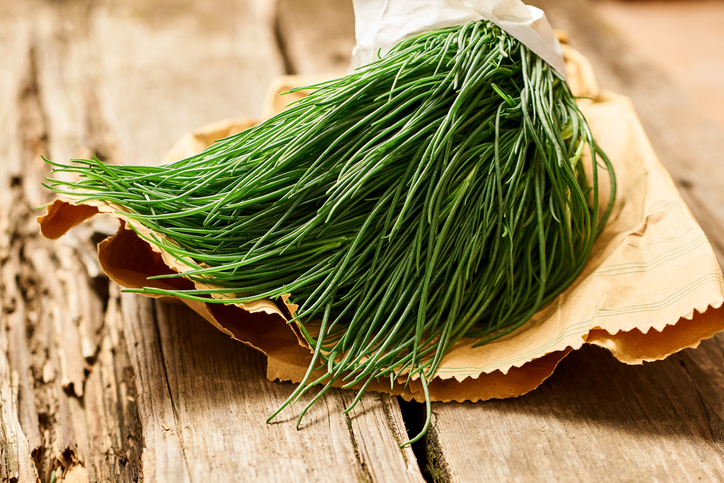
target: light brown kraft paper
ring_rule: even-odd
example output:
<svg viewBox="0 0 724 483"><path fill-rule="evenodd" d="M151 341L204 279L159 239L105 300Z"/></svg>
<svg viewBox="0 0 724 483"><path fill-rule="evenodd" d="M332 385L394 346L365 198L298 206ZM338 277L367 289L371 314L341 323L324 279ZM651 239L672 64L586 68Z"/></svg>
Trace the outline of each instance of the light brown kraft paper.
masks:
<svg viewBox="0 0 724 483"><path fill-rule="evenodd" d="M429 388L431 400L441 401L481 400L517 396L533 390L549 376L563 357L587 342L607 348L620 360L631 365L661 359L684 348L694 347L724 328L724 278L709 244L650 145L629 99L609 92L598 93L590 66L580 54L564 45L570 85L577 96L598 98L579 102L599 144L611 159L617 174L618 188L615 207L583 273L562 295L538 312L524 327L501 339L476 348L471 341L459 342L446 356ZM110 277L124 287L192 288L194 284L186 279L145 280L147 276L189 270L183 262L138 237L149 237L150 231L124 216L120 207L100 203L74 204L73 200L56 200L39 220L43 234L56 239L73 226L100 212L110 213L122 220L119 232L99 245L99 260ZM265 353L268 358L267 378L300 382L312 356L295 327L286 323L295 307L267 300L243 305L210 304L183 300L221 331ZM196 153L212 141L250 127L253 123L247 120L233 120L207 126L179 140L164 161L169 161ZM405 399L423 399L420 381L413 381L406 387L396 381L392 389L389 381L375 382L367 389L401 394ZM305 83L302 79L281 78L271 92ZM605 171L600 170L602 198L608 197L609 188ZM272 97L266 104L280 110L284 105Z"/></svg>

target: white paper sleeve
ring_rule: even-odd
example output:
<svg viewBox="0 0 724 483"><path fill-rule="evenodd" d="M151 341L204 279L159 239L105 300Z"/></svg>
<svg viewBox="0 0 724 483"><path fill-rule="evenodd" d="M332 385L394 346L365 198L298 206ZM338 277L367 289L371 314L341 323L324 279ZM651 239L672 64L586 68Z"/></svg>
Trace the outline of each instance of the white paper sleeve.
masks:
<svg viewBox="0 0 724 483"><path fill-rule="evenodd" d="M357 44L353 52L352 69L377 60L379 52L383 55L400 41L415 34L436 29L459 25L484 18L493 22L525 45L559 72L565 76L565 69L560 45L543 11L535 7L527 6L520 0L354 0Z"/></svg>

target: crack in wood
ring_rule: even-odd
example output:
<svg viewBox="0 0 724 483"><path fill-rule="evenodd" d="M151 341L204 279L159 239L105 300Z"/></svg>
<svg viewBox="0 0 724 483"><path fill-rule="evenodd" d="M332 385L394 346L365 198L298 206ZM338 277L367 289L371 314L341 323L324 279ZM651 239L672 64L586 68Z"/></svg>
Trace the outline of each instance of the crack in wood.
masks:
<svg viewBox="0 0 724 483"><path fill-rule="evenodd" d="M278 41L282 46L285 59L289 59L294 74L311 75L326 74L330 76L334 74L341 74L348 69L352 50L355 45L353 4L350 0L277 0L276 26Z"/></svg>
<svg viewBox="0 0 724 483"><path fill-rule="evenodd" d="M26 160L32 163L41 156L47 156L49 135L47 119L40 99L40 91L38 79L38 70L37 47L35 43L31 43L28 50L27 71L19 92L17 98L19 116L18 121L18 131L21 135L21 143L24 149ZM22 184L22 179L18 176L15 184Z"/></svg>
<svg viewBox="0 0 724 483"><path fill-rule="evenodd" d="M446 482L450 481L449 469L437 439L436 429L434 423L422 439L411 445L420 471L426 482ZM408 439L415 437L423 428L426 417L424 404L413 401L409 402L397 397L402 417L406 426Z"/></svg>
<svg viewBox="0 0 724 483"><path fill-rule="evenodd" d="M164 352L164 346L162 340L157 313L160 303L157 302L152 305L153 326L155 331L155 335L158 342L164 381L168 395L174 419L174 423L181 450L183 456L183 460L189 481L192 481L191 470L186 452L186 446L184 443L184 438L182 428L182 423L174 396L171 387L169 377L169 372L166 363L166 355Z"/></svg>
<svg viewBox="0 0 724 483"><path fill-rule="evenodd" d="M378 399L382 406L387 422L389 428L400 450L403 460L407 464L408 462L408 458L406 453L402 447L403 441L395 423L390 406L385 397L379 397ZM403 423L404 421L404 415L403 417Z"/></svg>
<svg viewBox="0 0 724 483"><path fill-rule="evenodd" d="M710 403L702 397L702 402L706 415L709 420L709 429L713 439L717 444L724 444L724 421L717 413Z"/></svg>
<svg viewBox="0 0 724 483"><path fill-rule="evenodd" d="M349 433L349 437L351 442L358 469L359 481L367 483L371 483L373 480L372 476L368 468L366 463L361 456L358 443L355 434L351 417L349 413L344 413L345 422ZM338 404L345 410L348 408L341 390L335 390L334 397L338 400Z"/></svg>
<svg viewBox="0 0 724 483"><path fill-rule="evenodd" d="M698 364L692 360L688 351L674 356L687 376L696 392L708 421L708 429L713 441L719 445L724 445L724 421L710 402L700 385L702 379L701 370ZM715 345L718 349L721 356L721 347L712 340L704 342L707 346ZM703 352L702 348L697 355Z"/></svg>
<svg viewBox="0 0 724 483"><path fill-rule="evenodd" d="M24 196L22 178L9 180L9 189L4 191L3 204L13 210L13 217L8 213L0 213L0 217L11 221L6 227L7 245L0 248L3 255L0 259L0 303L2 314L6 320L5 327L8 339L7 354L10 364L17 376L16 390L18 418L26 438L31 459L37 470L40 470L44 452L44 435L47 428L42 425L51 417L40 408L48 407L44 404L38 405L38 395L36 389L39 385L36 359L31 351L36 336L35 325L38 307L36 283L33 272L27 268L27 261L25 257L25 240L33 235L28 232L28 220L30 209Z"/></svg>
<svg viewBox="0 0 724 483"><path fill-rule="evenodd" d="M437 432L431 429L425 437L425 448L426 458L424 474L434 483L446 483L451 481L451 475L442 450L438 440Z"/></svg>
<svg viewBox="0 0 724 483"><path fill-rule="evenodd" d="M273 29L274 39L280 55L283 65L285 74L290 75L296 74L297 70L294 65L293 57L290 53L282 32L280 16L280 7L279 0L275 0L275 6L273 22Z"/></svg>
<svg viewBox="0 0 724 483"><path fill-rule="evenodd" d="M111 342L113 362L111 368L113 375L113 380L117 382L115 386L115 401L113 409L118 420L120 447L118 451L113 448L108 449L117 459L121 466L117 468L117 473L125 473L125 481L137 481L141 478L142 470L141 466L144 443L142 426L138 409L138 395L136 385L136 375L131 365L130 358L126 349L127 344L124 332L117 324L120 317L120 288L114 284L109 287L109 298L107 308L104 312L108 332L107 336ZM107 353L101 352L101 357L107 356Z"/></svg>

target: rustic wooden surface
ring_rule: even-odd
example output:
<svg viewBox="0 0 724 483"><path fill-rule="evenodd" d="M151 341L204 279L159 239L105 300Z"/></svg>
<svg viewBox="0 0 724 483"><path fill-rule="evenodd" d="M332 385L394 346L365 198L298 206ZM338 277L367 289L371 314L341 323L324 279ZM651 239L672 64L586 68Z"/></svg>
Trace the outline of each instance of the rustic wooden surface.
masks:
<svg viewBox="0 0 724 483"><path fill-rule="evenodd" d="M434 404L433 429L414 451L397 447L422 421L421 406L369 394L348 417L341 414L354 394L334 390L312 409L299 432L293 425L299 406L286 410L275 424L266 425L266 418L294 388L265 380L263 357L220 333L181 305L167 305L124 293L106 279L96 262L94 244L116 229L114 223L101 219L77 228L61 240L49 242L38 235L34 208L51 199L40 183L48 170L39 155L62 161L95 155L110 162L154 164L183 132L220 118L259 115L268 81L282 73L310 74L345 70L353 40L352 10L349 0L222 0L216 1L0 0L0 245L0 481L353 481L574 481L578 480L665 481L724 480L724 337L720 336L662 362L633 367L618 364L604 350L587 348L568 357L541 388L522 398L476 404ZM652 142L720 256L724 261L724 134L699 118L668 81L642 59L629 56L620 40L601 25L587 0L539 0L555 26L568 30L573 44L592 60L602 85L633 97Z"/></svg>

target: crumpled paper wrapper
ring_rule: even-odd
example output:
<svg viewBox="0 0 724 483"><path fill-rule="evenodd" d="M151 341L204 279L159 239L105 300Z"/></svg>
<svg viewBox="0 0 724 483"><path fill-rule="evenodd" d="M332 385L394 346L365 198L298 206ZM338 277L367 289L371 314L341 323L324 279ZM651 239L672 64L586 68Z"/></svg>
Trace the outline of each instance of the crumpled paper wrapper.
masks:
<svg viewBox="0 0 724 483"><path fill-rule="evenodd" d="M565 76L564 60L559 42L543 11L536 7L526 5L520 0L354 0L355 26L357 44L353 51L352 66L356 68L374 61L402 40L416 34L442 28L461 25L482 19L490 20L522 43Z"/></svg>
<svg viewBox="0 0 724 483"><path fill-rule="evenodd" d="M436 401L472 401L519 396L534 389L552 374L557 364L570 352L587 343L607 348L620 361L633 365L662 359L680 350L693 347L724 328L724 278L708 240L683 201L647 139L630 100L610 92L599 92L589 64L579 53L563 45L570 86L580 99L580 105L596 138L615 166L618 183L616 205L583 273L563 294L539 311L526 325L508 336L474 349L472 341L461 341L446 355L436 376L429 384L430 398ZM97 214L106 212L121 220L118 233L99 244L98 258L109 277L124 287L192 288L194 282L180 278L147 281L148 276L188 270L185 264L142 238L151 236L148 229L124 216L123 208L102 203L75 204L74 199L59 199L47 207L47 214L38 219L45 237L58 238L73 226ZM294 324L286 324L295 308L282 301L260 300L251 304L225 305L182 300L222 332L267 354L267 378L300 382L312 356ZM170 161L198 152L215 140L250 127L255 121L233 120L215 123L188 134L175 145L165 160ZM406 399L423 400L420 381L381 381L372 383L367 389L401 395ZM268 108L277 113L290 98L274 95L296 85L305 85L302 78L282 78L273 85ZM600 185L604 199L609 195L605 178Z"/></svg>

